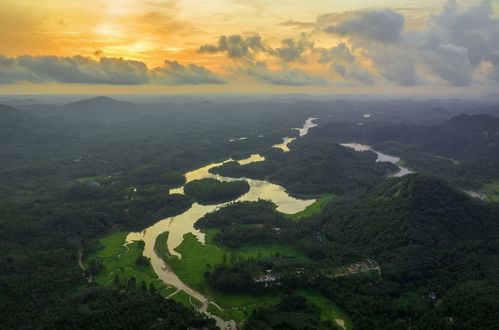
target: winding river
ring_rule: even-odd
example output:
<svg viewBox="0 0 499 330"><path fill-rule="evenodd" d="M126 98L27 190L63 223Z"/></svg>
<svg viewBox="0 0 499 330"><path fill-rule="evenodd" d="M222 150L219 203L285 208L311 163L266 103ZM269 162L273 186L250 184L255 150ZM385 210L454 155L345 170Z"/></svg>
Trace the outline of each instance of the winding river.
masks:
<svg viewBox="0 0 499 330"><path fill-rule="evenodd" d="M317 119L318 118L308 118L302 128L293 128L293 129L298 131L299 133L299 137L303 137L304 136L308 133L310 129L317 126L313 121ZM289 152L290 150L288 145L295 140L296 140L296 138L288 137L284 137L282 143L273 145L272 147L275 148L280 149L285 152Z"/></svg>
<svg viewBox="0 0 499 330"><path fill-rule="evenodd" d="M374 152L377 156L376 162L389 162L395 164L400 170L391 176L395 177L401 177L412 173L414 172L407 168L400 165L399 163L401 159L399 157L387 155L375 150L371 146L355 143L343 143L342 146L351 148L357 151L361 152L366 151L370 151Z"/></svg>
<svg viewBox="0 0 499 330"><path fill-rule="evenodd" d="M162 259L156 253L154 247L157 237L164 232L169 232L167 243L169 253L178 257L183 257L174 249L182 243L184 235L188 233L194 234L200 242L204 244L204 234L194 227L195 222L206 214L230 203L230 202L213 205L201 205L197 203L193 203L190 209L179 215L158 221L141 232L128 233L126 243L142 240L145 244L143 255L150 258L152 267L161 280L201 301L202 305L198 310L208 315L216 320L218 326L222 329L236 329L236 324L232 320L227 322L216 316L207 312L208 305L211 303L220 308L207 297L194 290L181 281L178 277ZM245 178L230 178L210 173L210 169L217 167L234 160L228 159L221 162L210 164L185 174L186 182L207 178L212 178L222 181L247 180L251 190L234 201L256 201L260 199L270 200L277 205L277 210L283 213L292 214L302 211L308 206L314 203L315 199L307 200L296 199L290 196L283 187L261 180L256 180ZM256 153L245 159L237 161L241 165L246 165L251 163L265 161L264 157ZM317 126L313 122L315 118L308 118L302 128L297 129L301 137L307 134L310 128ZM170 190L169 194L184 194L184 186ZM285 148L280 148L284 151L289 151L288 144L293 140L286 142L289 138L285 138Z"/></svg>
<svg viewBox="0 0 499 330"><path fill-rule="evenodd" d="M202 205L195 203L186 211L180 215L161 220L141 232L133 232L128 234L126 243L142 240L145 244L143 255L150 258L152 267L162 281L184 291L191 296L199 300L203 304L197 309L201 312L205 313L216 320L218 326L222 329L236 329L236 324L232 319L228 322L206 311L210 303L221 309L218 305L209 298L194 290L181 281L178 277L162 259L156 253L154 247L157 237L164 232L169 232L167 243L169 253L178 257L182 257L175 249L182 243L184 235L188 233L194 234L200 242L204 244L205 240L204 234L194 227L195 222L208 213L230 203L230 202L213 205ZM247 180L251 190L234 201L256 201L260 199L270 200L277 205L277 210L283 213L292 214L299 212L315 202L315 200L304 200L293 198L281 186L264 181L245 178L230 178L210 173L210 169L217 167L234 160L228 159L221 162L210 164L189 172L185 174L186 182L207 178L212 178L222 181ZM359 151L371 150L378 155L377 161L387 161L395 164L399 162L399 158L383 154L374 150L369 146L353 143L341 144ZM317 125L312 122L317 118L308 118L302 128L296 128L299 132L299 137L305 136L309 130ZM246 165L251 163L265 161L264 157L256 153L247 158L237 162L241 165ZM288 144L297 138L285 137L282 144L273 145L274 148L278 148L285 152L290 151ZM412 172L408 169L398 165L400 170L393 176L402 176ZM184 194L184 186L170 190L169 194Z"/></svg>

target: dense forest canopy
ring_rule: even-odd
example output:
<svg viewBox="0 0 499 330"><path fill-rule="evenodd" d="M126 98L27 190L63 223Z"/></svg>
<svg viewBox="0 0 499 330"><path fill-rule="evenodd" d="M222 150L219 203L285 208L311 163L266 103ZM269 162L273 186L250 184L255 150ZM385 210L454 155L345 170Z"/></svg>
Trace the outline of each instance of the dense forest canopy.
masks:
<svg viewBox="0 0 499 330"><path fill-rule="evenodd" d="M230 201L236 199L249 191L250 187L247 181L240 181L222 182L215 179L207 178L205 179L197 180L187 183L184 187L184 192L188 195L192 197L201 204L216 204Z"/></svg>

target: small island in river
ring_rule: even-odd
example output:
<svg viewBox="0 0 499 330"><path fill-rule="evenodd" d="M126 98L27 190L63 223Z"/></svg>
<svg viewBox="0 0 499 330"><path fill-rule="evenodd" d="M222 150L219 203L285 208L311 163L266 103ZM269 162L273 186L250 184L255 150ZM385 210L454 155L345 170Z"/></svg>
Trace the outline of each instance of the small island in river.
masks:
<svg viewBox="0 0 499 330"><path fill-rule="evenodd" d="M238 198L246 193L250 190L250 186L247 181L237 180L239 181L224 182L211 178L207 178L205 179L197 180L187 183L184 187L184 192L189 196L195 199L199 203L205 205L217 204L230 201Z"/></svg>

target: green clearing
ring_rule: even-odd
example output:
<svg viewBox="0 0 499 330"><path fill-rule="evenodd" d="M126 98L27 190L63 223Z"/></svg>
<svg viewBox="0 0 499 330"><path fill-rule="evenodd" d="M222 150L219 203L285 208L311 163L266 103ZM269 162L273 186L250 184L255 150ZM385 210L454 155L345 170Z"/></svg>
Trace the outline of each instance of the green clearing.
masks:
<svg viewBox="0 0 499 330"><path fill-rule="evenodd" d="M231 264L232 260L273 256L276 252L286 256L307 259L304 255L291 247L279 244L247 246L237 249L231 249L213 245L213 237L220 229L211 229L206 231L205 238L207 245L201 244L193 234L185 234L183 243L175 250L182 255L182 259L169 255L167 246L168 232L163 233L157 237L155 244L155 250L172 268L182 281L194 289L212 298L224 310L222 311L212 304L208 305L208 312L227 320L232 319L238 322L243 321L255 308L265 308L280 302L281 294L258 295L242 294L225 294L209 286L203 273L216 265L223 263L223 255L226 255L227 264ZM100 239L101 249L86 259L99 259L103 264L103 271L94 276L94 281L100 284L115 287L126 284L133 276L139 282L143 282L148 286L152 285L165 297L175 292L176 288L165 284L158 278L151 266L141 266L136 263L137 258L143 254L143 243L139 241L128 244L124 247L127 232L114 232ZM330 320L334 323L337 318L344 320L347 329L351 329L351 322L347 315L331 301L315 291L308 290L298 292L321 308L323 320ZM169 298L189 307L200 306L201 302L183 291L179 291Z"/></svg>
<svg viewBox="0 0 499 330"><path fill-rule="evenodd" d="M179 278L192 288L210 297L225 310L224 312L218 311L215 313L225 319L233 319L237 321L241 321L245 318L244 309L249 313L255 308L278 303L280 298L274 294L264 295L236 294L225 294L209 286L204 276L205 272L210 270L210 268L223 263L223 256L226 255L227 264L230 265L234 260L263 257L269 257L279 253L284 256L306 259L303 254L288 246L278 244L246 246L238 249L231 249L211 245L213 237L218 230L212 229L206 232L206 245L201 244L193 234L186 234L181 245L175 249L178 252L183 256L180 260L175 256L168 256L168 263Z"/></svg>
<svg viewBox="0 0 499 330"><path fill-rule="evenodd" d="M484 185L480 191L481 192L487 195L487 196L490 201L499 202L499 182L495 181L497 182L494 182Z"/></svg>
<svg viewBox="0 0 499 330"><path fill-rule="evenodd" d="M177 292L177 293L170 297L172 299L179 303L180 303L187 307L199 307L203 304L200 301L186 293L186 292L181 290Z"/></svg>
<svg viewBox="0 0 499 330"><path fill-rule="evenodd" d="M283 214L285 217L294 220L298 220L302 218L305 218L313 216L313 215L321 213L324 206L335 198L336 197L332 194L327 194L323 195L312 204L310 205L304 210L300 212L293 214Z"/></svg>
<svg viewBox="0 0 499 330"><path fill-rule="evenodd" d="M344 322L343 329L353 329L353 324L351 320L344 310L343 310L335 304L329 299L322 295L318 292L314 290L305 290L298 293L306 298L311 302L315 304L321 308L321 321L331 321L335 324L337 324L341 327L337 322L336 319L340 319Z"/></svg>
<svg viewBox="0 0 499 330"><path fill-rule="evenodd" d="M225 319L227 316L226 312L221 311L220 309L211 303L210 303L207 308L207 312L211 314L215 315L221 318Z"/></svg>
<svg viewBox="0 0 499 330"><path fill-rule="evenodd" d="M138 265L136 261L143 253L143 242L138 241L125 245L127 232L113 232L98 241L103 247L94 254L87 257L87 262L94 259L99 260L103 264L103 269L100 273L93 275L93 281L100 284L117 288L127 284L129 280L133 277L139 282L145 283L148 287L152 285L155 288L165 297L177 290L174 287L167 285L161 280L158 277L150 265Z"/></svg>

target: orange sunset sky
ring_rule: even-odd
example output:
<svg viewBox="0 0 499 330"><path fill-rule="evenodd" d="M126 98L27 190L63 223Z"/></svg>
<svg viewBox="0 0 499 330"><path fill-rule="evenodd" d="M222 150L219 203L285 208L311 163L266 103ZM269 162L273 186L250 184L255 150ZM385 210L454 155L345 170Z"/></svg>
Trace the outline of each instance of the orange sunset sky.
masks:
<svg viewBox="0 0 499 330"><path fill-rule="evenodd" d="M0 93L145 93L168 92L218 93L225 92L390 92L394 93L419 92L448 92L478 93L497 90L499 79L499 1L383 0L376 1L358 0L282 0L278 1L244 0L88 0L84 1L52 0L0 0Z"/></svg>

